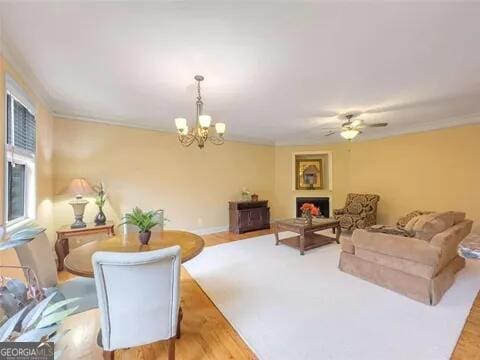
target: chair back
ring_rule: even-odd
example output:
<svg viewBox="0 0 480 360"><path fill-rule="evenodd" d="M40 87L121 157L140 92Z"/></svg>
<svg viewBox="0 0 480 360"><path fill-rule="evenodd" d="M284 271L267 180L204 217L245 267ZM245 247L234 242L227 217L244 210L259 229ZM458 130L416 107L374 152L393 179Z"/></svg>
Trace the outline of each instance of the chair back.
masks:
<svg viewBox="0 0 480 360"><path fill-rule="evenodd" d="M351 214L360 215L376 215L377 211L377 204L380 199L380 196L375 194L365 194L349 193L347 196L345 208L347 213Z"/></svg>
<svg viewBox="0 0 480 360"><path fill-rule="evenodd" d="M159 209L159 213L156 219L158 221L158 225L151 229L152 232L159 232L163 231L164 225L164 211ZM133 225L127 224L123 224L123 231L124 235L127 235L133 233L138 233L139 231L138 227Z"/></svg>
<svg viewBox="0 0 480 360"><path fill-rule="evenodd" d="M101 323L103 349L109 351L142 345L175 337L177 328L179 305L179 284L181 259L179 245L169 248L152 251L132 253L96 252L92 258Z"/></svg>
<svg viewBox="0 0 480 360"><path fill-rule="evenodd" d="M36 236L33 240L21 246L16 247L15 249L21 265L32 269L35 273L39 282L39 284L42 288L55 287L57 284L57 272L56 265L50 243L44 231Z"/></svg>

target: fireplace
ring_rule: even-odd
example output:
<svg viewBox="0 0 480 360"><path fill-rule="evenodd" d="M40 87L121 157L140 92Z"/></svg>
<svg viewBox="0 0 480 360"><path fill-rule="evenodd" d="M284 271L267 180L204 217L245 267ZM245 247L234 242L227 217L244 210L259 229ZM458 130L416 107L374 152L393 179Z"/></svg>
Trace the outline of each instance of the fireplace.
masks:
<svg viewBox="0 0 480 360"><path fill-rule="evenodd" d="M323 217L329 218L330 216L330 198L328 197L297 197L296 200L296 217L301 217L302 213L300 209L303 204L306 203L311 203L313 204L320 209L320 212Z"/></svg>

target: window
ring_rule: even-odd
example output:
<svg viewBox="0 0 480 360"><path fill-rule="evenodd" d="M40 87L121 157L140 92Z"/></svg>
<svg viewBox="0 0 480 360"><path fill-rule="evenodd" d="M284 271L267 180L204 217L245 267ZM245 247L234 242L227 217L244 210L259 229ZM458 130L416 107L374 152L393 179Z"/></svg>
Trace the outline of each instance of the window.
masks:
<svg viewBox="0 0 480 360"><path fill-rule="evenodd" d="M11 78L7 77L6 88L7 88L6 101L6 155L5 210L7 228L31 220L35 219L35 203L36 201L35 190L36 123L35 118L35 110L21 89Z"/></svg>

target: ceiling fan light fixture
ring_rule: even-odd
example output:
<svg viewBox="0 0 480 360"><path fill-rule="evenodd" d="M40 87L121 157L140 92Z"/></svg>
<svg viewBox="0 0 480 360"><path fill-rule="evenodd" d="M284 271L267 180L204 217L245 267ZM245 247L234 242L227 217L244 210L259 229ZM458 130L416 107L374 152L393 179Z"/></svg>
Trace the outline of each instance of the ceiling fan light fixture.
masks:
<svg viewBox="0 0 480 360"><path fill-rule="evenodd" d="M347 130L345 130L340 133L340 134L344 139L349 140L353 140L360 132L359 130L351 129Z"/></svg>

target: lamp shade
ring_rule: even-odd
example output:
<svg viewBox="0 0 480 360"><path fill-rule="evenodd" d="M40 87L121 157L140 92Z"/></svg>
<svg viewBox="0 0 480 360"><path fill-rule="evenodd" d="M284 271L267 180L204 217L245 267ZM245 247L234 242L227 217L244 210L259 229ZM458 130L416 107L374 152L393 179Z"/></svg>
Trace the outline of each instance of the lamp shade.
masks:
<svg viewBox="0 0 480 360"><path fill-rule="evenodd" d="M216 131L219 135L223 135L225 132L226 127L225 123L216 123L215 126Z"/></svg>
<svg viewBox="0 0 480 360"><path fill-rule="evenodd" d="M187 128L187 120L184 118L176 118L175 121L175 123L177 130L181 131Z"/></svg>
<svg viewBox="0 0 480 360"><path fill-rule="evenodd" d="M200 115L198 119L201 127L205 129L210 127L210 125L212 120L210 116L208 115Z"/></svg>
<svg viewBox="0 0 480 360"><path fill-rule="evenodd" d="M81 196L90 194L94 192L94 191L90 184L83 178L76 178L71 181L69 185L64 192L65 193L76 196Z"/></svg>

